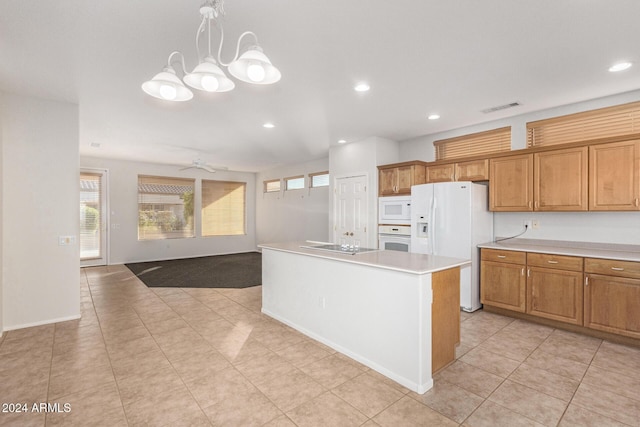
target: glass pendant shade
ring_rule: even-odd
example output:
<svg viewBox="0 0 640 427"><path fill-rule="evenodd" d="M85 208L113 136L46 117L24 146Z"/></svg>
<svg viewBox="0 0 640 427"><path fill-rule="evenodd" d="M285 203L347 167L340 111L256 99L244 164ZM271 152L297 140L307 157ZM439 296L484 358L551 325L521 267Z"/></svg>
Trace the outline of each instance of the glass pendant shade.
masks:
<svg viewBox="0 0 640 427"><path fill-rule="evenodd" d="M142 89L148 94L159 99L171 101L187 101L193 98L193 94L176 75L172 67L166 67L163 71L154 76L151 80L147 81L142 84Z"/></svg>
<svg viewBox="0 0 640 427"><path fill-rule="evenodd" d="M229 65L228 69L231 74L238 79L248 83L259 84L270 84L278 82L281 77L281 73L276 67L272 65L270 61L259 46L253 46L245 52L236 60Z"/></svg>
<svg viewBox="0 0 640 427"><path fill-rule="evenodd" d="M184 76L184 80L186 84L195 89L211 92L226 92L234 89L235 85L224 73L217 64L214 58L208 55L192 72Z"/></svg>

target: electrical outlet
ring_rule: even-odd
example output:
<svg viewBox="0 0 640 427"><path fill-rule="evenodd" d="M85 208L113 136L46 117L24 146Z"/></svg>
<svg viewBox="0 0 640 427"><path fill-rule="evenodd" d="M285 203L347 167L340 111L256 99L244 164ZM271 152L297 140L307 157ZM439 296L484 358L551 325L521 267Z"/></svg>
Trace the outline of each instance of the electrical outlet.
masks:
<svg viewBox="0 0 640 427"><path fill-rule="evenodd" d="M523 222L523 226L524 226L528 229L526 230L532 229L532 220L524 220Z"/></svg>
<svg viewBox="0 0 640 427"><path fill-rule="evenodd" d="M539 221L537 219L533 219L535 220L532 220L532 228L534 229L538 229L539 227Z"/></svg>

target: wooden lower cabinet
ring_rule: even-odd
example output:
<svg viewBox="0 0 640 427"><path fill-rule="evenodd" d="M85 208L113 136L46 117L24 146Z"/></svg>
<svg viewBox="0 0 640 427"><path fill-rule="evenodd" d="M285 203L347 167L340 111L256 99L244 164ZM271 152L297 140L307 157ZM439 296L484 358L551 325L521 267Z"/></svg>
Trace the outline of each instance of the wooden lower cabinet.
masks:
<svg viewBox="0 0 640 427"><path fill-rule="evenodd" d="M617 261L586 258L585 263L586 276L585 280L584 317L584 326L590 328L640 339L640 262Z"/></svg>
<svg viewBox="0 0 640 427"><path fill-rule="evenodd" d="M508 263L482 260L481 263L481 302L488 305L520 312L525 312L526 307L525 302L526 278L524 272L525 266L521 264L512 264Z"/></svg>
<svg viewBox="0 0 640 427"><path fill-rule="evenodd" d="M433 304L432 305L432 374L447 366L455 360L455 353L456 347L460 342L460 311L459 307L460 295L460 286L454 285L460 282L460 267L450 269L432 273Z"/></svg>
<svg viewBox="0 0 640 427"><path fill-rule="evenodd" d="M578 325L582 325L583 321L583 273L579 272L537 267L527 267L527 291L526 312L533 315Z"/></svg>
<svg viewBox="0 0 640 427"><path fill-rule="evenodd" d="M590 274L587 277L584 302L585 310L585 319L584 326L594 329L618 334L635 338L640 338L640 280Z"/></svg>
<svg viewBox="0 0 640 427"><path fill-rule="evenodd" d="M481 253L481 302L486 305L617 335L640 339L640 262L623 261L537 253L526 253L518 251L489 249L482 248Z"/></svg>

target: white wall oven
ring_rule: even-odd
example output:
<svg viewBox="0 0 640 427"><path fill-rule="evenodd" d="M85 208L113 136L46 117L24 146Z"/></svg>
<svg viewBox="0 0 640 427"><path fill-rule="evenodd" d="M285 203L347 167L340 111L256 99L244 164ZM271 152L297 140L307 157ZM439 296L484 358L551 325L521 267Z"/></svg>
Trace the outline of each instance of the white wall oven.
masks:
<svg viewBox="0 0 640 427"><path fill-rule="evenodd" d="M411 225L380 225L378 231L379 249L384 250L393 250L407 252L411 251Z"/></svg>
<svg viewBox="0 0 640 427"><path fill-rule="evenodd" d="M379 197L378 223L382 225L410 225L411 221L411 196L391 196L389 197Z"/></svg>

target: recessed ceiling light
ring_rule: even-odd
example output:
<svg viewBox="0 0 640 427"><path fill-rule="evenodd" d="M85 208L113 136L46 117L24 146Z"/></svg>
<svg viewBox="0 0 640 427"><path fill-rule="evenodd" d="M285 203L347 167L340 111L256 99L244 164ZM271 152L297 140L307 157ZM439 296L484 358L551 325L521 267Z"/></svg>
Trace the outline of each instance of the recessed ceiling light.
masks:
<svg viewBox="0 0 640 427"><path fill-rule="evenodd" d="M346 140L342 139L338 140L339 145L340 144L343 144L347 142Z"/></svg>
<svg viewBox="0 0 640 427"><path fill-rule="evenodd" d="M608 71L613 72L617 72L625 70L631 67L633 63L627 62L621 62L613 65L608 69Z"/></svg>
<svg viewBox="0 0 640 427"><path fill-rule="evenodd" d="M428 119L431 120L436 120L440 118L440 115L436 114L432 114L428 116Z"/></svg>
<svg viewBox="0 0 640 427"><path fill-rule="evenodd" d="M355 91L360 92L365 92L370 90L370 85L365 82L359 82L354 88Z"/></svg>
<svg viewBox="0 0 640 427"><path fill-rule="evenodd" d="M262 127L267 128L273 128L276 126L272 123L268 122L262 125L264 126Z"/></svg>

